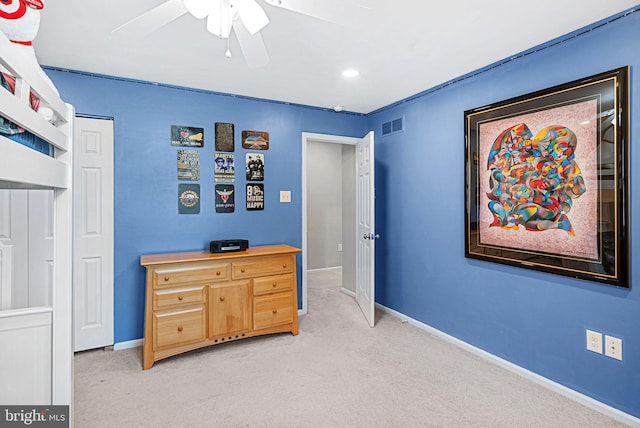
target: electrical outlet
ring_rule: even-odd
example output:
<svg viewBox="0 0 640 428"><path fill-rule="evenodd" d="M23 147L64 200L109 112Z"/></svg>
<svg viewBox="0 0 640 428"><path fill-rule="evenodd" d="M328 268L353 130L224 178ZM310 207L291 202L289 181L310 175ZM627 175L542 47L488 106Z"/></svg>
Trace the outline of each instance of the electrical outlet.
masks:
<svg viewBox="0 0 640 428"><path fill-rule="evenodd" d="M605 355L607 356L622 361L622 339L606 335L605 336Z"/></svg>
<svg viewBox="0 0 640 428"><path fill-rule="evenodd" d="M342 244L338 244L337 247L337 251L339 252L343 251L343 249Z"/></svg>
<svg viewBox="0 0 640 428"><path fill-rule="evenodd" d="M601 354L603 353L602 348L602 334L598 332L593 331L586 329L586 349L593 352Z"/></svg>

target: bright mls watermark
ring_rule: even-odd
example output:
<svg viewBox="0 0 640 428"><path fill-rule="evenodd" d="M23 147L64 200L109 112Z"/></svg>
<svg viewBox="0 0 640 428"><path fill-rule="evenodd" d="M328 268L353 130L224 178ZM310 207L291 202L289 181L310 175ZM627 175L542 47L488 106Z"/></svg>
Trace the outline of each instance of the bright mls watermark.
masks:
<svg viewBox="0 0 640 428"><path fill-rule="evenodd" d="M0 406L0 428L29 427L58 428L69 428L69 406L13 406Z"/></svg>

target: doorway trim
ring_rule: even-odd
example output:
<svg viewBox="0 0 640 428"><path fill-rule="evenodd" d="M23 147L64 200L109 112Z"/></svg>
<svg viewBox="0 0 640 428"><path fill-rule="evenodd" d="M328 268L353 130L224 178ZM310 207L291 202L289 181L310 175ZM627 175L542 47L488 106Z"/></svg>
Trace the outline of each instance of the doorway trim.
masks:
<svg viewBox="0 0 640 428"><path fill-rule="evenodd" d="M308 310L307 301L307 196L307 143L312 142L330 143L356 146L362 139L362 138L325 134L302 132L302 139L302 208L302 253L301 257L302 261L302 290L301 295L302 307L299 311L299 315L306 315ZM354 222L357 220L354 217Z"/></svg>

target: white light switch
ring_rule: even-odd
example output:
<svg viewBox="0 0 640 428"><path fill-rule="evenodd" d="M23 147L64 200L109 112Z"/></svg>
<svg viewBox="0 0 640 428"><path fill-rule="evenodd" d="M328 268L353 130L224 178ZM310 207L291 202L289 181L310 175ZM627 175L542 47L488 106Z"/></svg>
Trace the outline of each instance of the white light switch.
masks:
<svg viewBox="0 0 640 428"><path fill-rule="evenodd" d="M281 190L280 193L280 202L284 202L289 203L291 202L291 192L289 191L285 191Z"/></svg>

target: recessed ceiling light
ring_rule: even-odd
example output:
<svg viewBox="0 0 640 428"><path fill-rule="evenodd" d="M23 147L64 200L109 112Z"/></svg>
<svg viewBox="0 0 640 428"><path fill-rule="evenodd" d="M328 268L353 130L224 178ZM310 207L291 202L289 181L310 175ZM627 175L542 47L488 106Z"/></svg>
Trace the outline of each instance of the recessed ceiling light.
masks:
<svg viewBox="0 0 640 428"><path fill-rule="evenodd" d="M359 75L359 71L354 69L347 69L342 72L342 76L345 77L355 77Z"/></svg>

